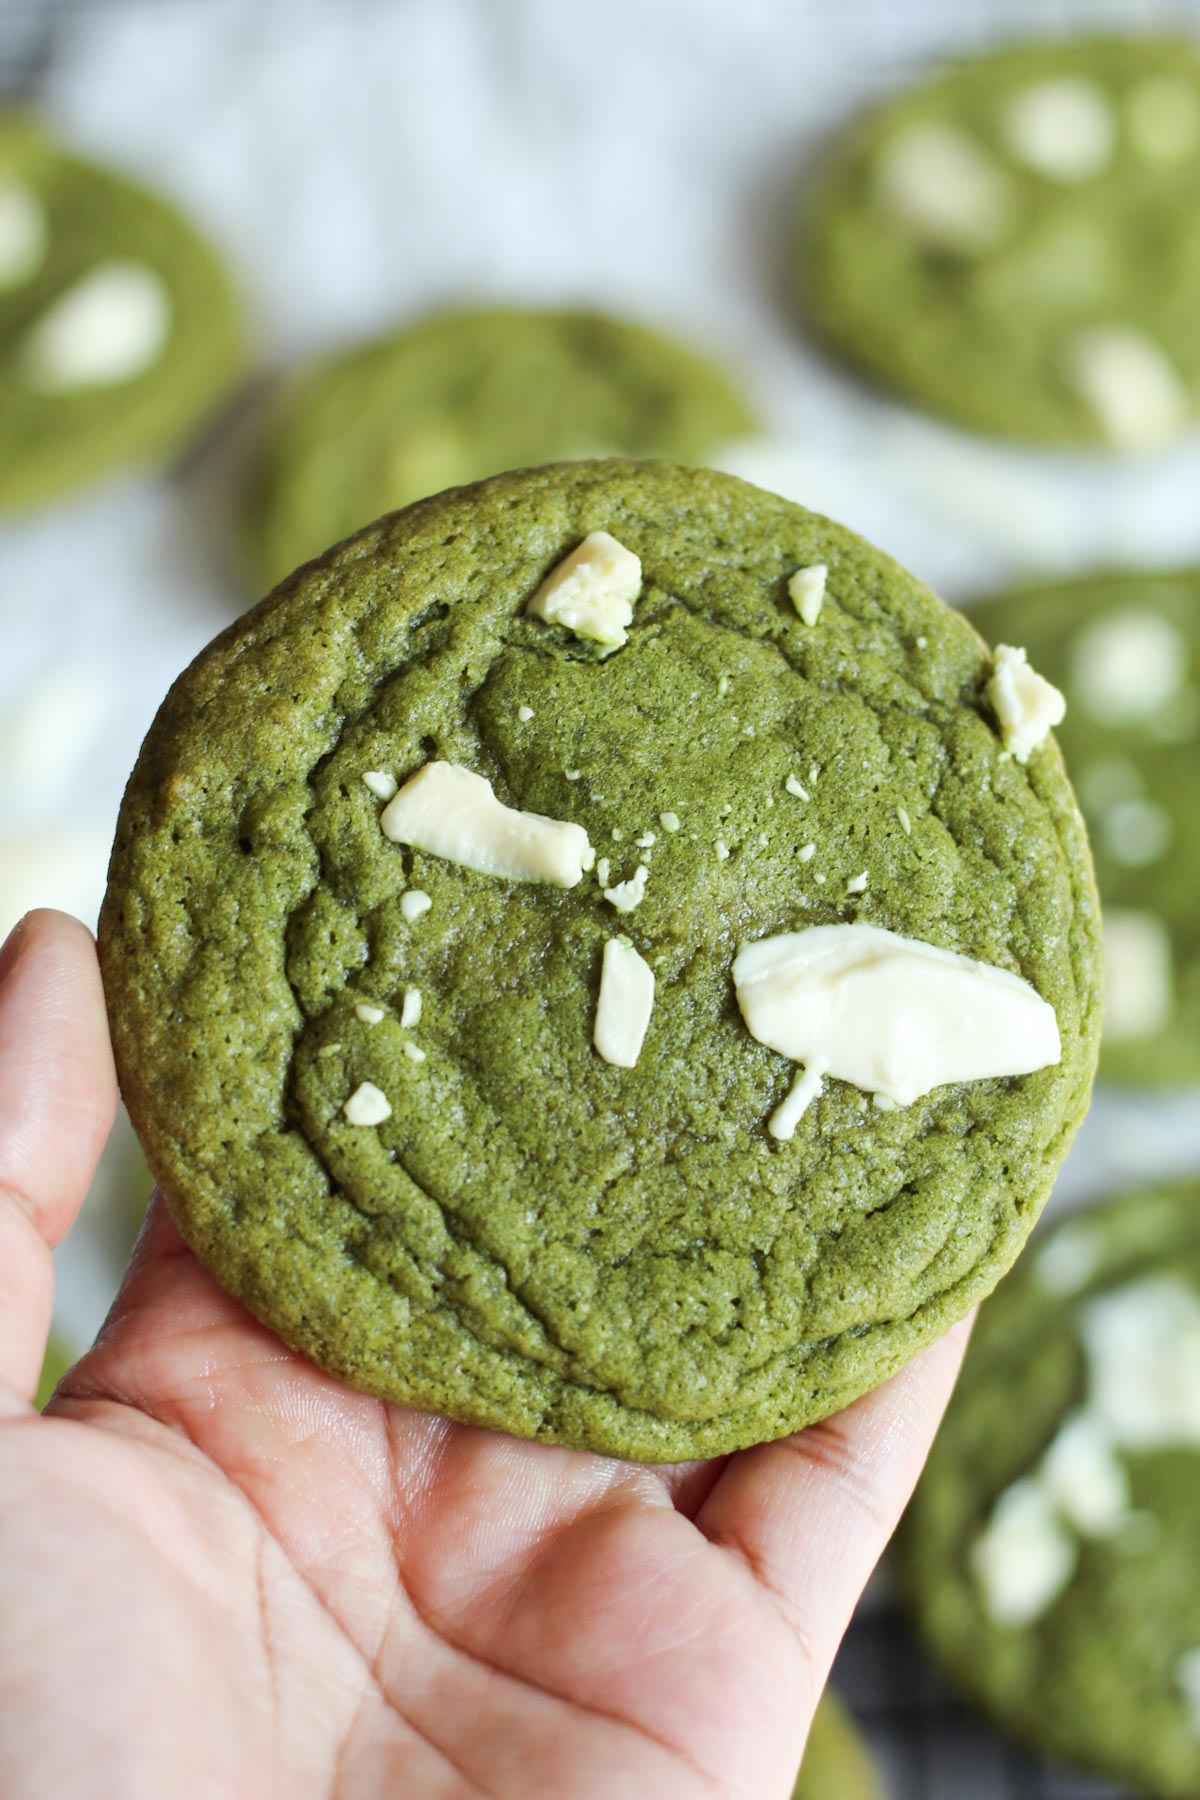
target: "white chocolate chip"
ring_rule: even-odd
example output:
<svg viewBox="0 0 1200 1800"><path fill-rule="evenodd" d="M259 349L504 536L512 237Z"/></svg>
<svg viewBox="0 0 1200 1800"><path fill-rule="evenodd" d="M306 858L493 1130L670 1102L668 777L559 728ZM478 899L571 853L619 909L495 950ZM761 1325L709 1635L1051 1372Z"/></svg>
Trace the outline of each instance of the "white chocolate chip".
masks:
<svg viewBox="0 0 1200 1800"><path fill-rule="evenodd" d="M619 913L626 914L634 910L641 902L644 896L649 871L646 866L638 864L634 876L610 888L604 889L604 898L610 902Z"/></svg>
<svg viewBox="0 0 1200 1800"><path fill-rule="evenodd" d="M601 1057L610 1064L624 1068L634 1068L639 1058L654 1005L655 977L649 966L636 949L624 939L611 939L606 942L603 955L601 982L594 1027L594 1045Z"/></svg>
<svg viewBox="0 0 1200 1800"><path fill-rule="evenodd" d="M920 239L936 247L974 255L992 247L1007 229L1011 211L1011 186L1007 174L965 133L946 124L910 124L884 147L878 169L878 188L882 205Z"/></svg>
<svg viewBox="0 0 1200 1800"><path fill-rule="evenodd" d="M788 793L804 801L808 801L810 796L809 792L794 774L789 774L785 781L785 788Z"/></svg>
<svg viewBox="0 0 1200 1800"><path fill-rule="evenodd" d="M1157 449L1176 436L1186 423L1191 409L1187 392L1171 361L1147 334L1132 327L1096 325L1079 330L1063 349L1062 366L1064 378L1091 412L1101 431L1116 448L1133 452Z"/></svg>
<svg viewBox="0 0 1200 1800"><path fill-rule="evenodd" d="M64 393L80 387L116 385L139 377L160 357L170 330L171 302L163 282L151 268L133 261L111 261L92 270L53 302L30 329L25 341L21 361L25 382L42 393Z"/></svg>
<svg viewBox="0 0 1200 1800"><path fill-rule="evenodd" d="M610 880L611 870L610 858L602 856L595 865L597 879L602 888L607 886Z"/></svg>
<svg viewBox="0 0 1200 1800"><path fill-rule="evenodd" d="M428 894L418 889L405 890L400 899L400 907L401 913L406 922L412 923L431 909L432 901Z"/></svg>
<svg viewBox="0 0 1200 1800"><path fill-rule="evenodd" d="M426 1059L426 1051L411 1041L406 1041L403 1046L403 1052L407 1059L415 1063L423 1063Z"/></svg>
<svg viewBox="0 0 1200 1800"><path fill-rule="evenodd" d="M1176 625L1162 614L1146 608L1131 608L1101 616L1081 630L1075 639L1071 659L1071 685L1085 711L1100 723L1114 725L1137 723L1153 718L1183 688L1188 668L1188 646ZM1113 799L1132 796L1114 794Z"/></svg>
<svg viewBox="0 0 1200 1800"><path fill-rule="evenodd" d="M719 676L717 686L718 697L723 697L727 694L730 684L730 679L727 673L722 672Z"/></svg>
<svg viewBox="0 0 1200 1800"><path fill-rule="evenodd" d="M810 861L814 855L816 850L815 842L811 841L800 847L797 853L798 860L803 863Z"/></svg>
<svg viewBox="0 0 1200 1800"><path fill-rule="evenodd" d="M1118 1446L1137 1451L1183 1447L1200 1448L1200 1297L1190 1283L1175 1275L1152 1276L1097 1294L1080 1308L1079 1326L1089 1366L1089 1404Z"/></svg>
<svg viewBox="0 0 1200 1800"><path fill-rule="evenodd" d="M1036 82L1015 94L1006 107L1003 120L1004 137L1011 153L1028 167L1054 181L1073 184L1095 178L1109 165L1115 144L1116 122L1108 97L1095 83L1076 77L1063 77Z"/></svg>
<svg viewBox="0 0 1200 1800"><path fill-rule="evenodd" d="M728 844L722 839L717 839L715 845L715 852L718 860L723 861L728 859L730 855L730 849Z"/></svg>
<svg viewBox="0 0 1200 1800"><path fill-rule="evenodd" d="M527 705L522 705L518 707L517 717L522 722L527 722L534 717L533 709Z"/></svg>
<svg viewBox="0 0 1200 1800"><path fill-rule="evenodd" d="M743 945L732 967L739 1008L752 1037L800 1063L907 1106L934 1088L950 1083L1029 1073L1059 1061L1061 1048L1055 1012L1026 981L1007 971L868 924L816 926Z"/></svg>
<svg viewBox="0 0 1200 1800"><path fill-rule="evenodd" d="M1190 1728L1194 1735L1200 1737L1200 1645L1183 1653L1177 1660L1174 1670L1176 1685L1183 1699L1188 1713Z"/></svg>
<svg viewBox="0 0 1200 1800"><path fill-rule="evenodd" d="M633 603L641 590L642 576L640 559L605 531L593 532L548 575L526 607L526 612L549 623L561 624L577 636L589 638L613 650L627 642L627 630L633 619Z"/></svg>
<svg viewBox="0 0 1200 1800"><path fill-rule="evenodd" d="M392 1109L386 1097L378 1087L369 1082L363 1082L344 1103L343 1112L348 1123L357 1126L378 1126L391 1116Z"/></svg>
<svg viewBox="0 0 1200 1800"><path fill-rule="evenodd" d="M1065 716L1066 706L1064 696L1029 665L1024 649L998 644L994 655L993 672L987 691L999 724L1003 742L1018 762L1025 763L1030 754Z"/></svg>
<svg viewBox="0 0 1200 1800"><path fill-rule="evenodd" d="M405 988L399 1024L405 1029L414 1029L420 1021L422 1014L422 998L420 989L412 985Z"/></svg>
<svg viewBox="0 0 1200 1800"><path fill-rule="evenodd" d="M789 1141L794 1135L796 1127L808 1108L823 1092L824 1074L820 1067L813 1064L797 1074L786 1097L774 1111L767 1123L768 1134L779 1141Z"/></svg>
<svg viewBox="0 0 1200 1800"><path fill-rule="evenodd" d="M899 822L906 836L911 836L911 820L906 808L901 805L896 809Z"/></svg>
<svg viewBox="0 0 1200 1800"><path fill-rule="evenodd" d="M1052 1501L1037 1478L1025 1478L1011 1484L997 1499L987 1526L971 1547L969 1561L986 1609L995 1624L1017 1627L1028 1625L1045 1612L1067 1585L1077 1565L1078 1547L1059 1519Z"/></svg>
<svg viewBox="0 0 1200 1800"><path fill-rule="evenodd" d="M540 881L567 888L575 886L583 875L582 858L590 845L583 827L510 808L497 800L487 779L459 765L436 761L427 764L398 791L381 816L380 824L385 836L480 873L509 880Z"/></svg>
<svg viewBox="0 0 1200 1800"><path fill-rule="evenodd" d="M1033 1273L1038 1284L1047 1292L1060 1298L1078 1292L1100 1268L1104 1249L1103 1233L1095 1224L1084 1219L1064 1224L1036 1251L1033 1262Z"/></svg>
<svg viewBox="0 0 1200 1800"><path fill-rule="evenodd" d="M1194 153L1200 143L1200 94L1192 83L1169 76L1145 78L1133 88L1125 105L1130 138L1136 152L1146 161L1161 164L1179 161Z"/></svg>
<svg viewBox="0 0 1200 1800"><path fill-rule="evenodd" d="M864 892L868 884L868 872L863 870L860 874L848 881L846 890L848 894L856 894Z"/></svg>
<svg viewBox="0 0 1200 1800"><path fill-rule="evenodd" d="M359 1002L355 1008L356 1017L362 1022L369 1025L377 1024L385 1018L385 1010L377 1005L365 1002Z"/></svg>
<svg viewBox="0 0 1200 1800"><path fill-rule="evenodd" d="M1129 909L1108 909L1103 917L1103 937L1105 957L1103 1035L1109 1043L1151 1038L1165 1026L1174 1011L1170 940L1162 921L1152 913Z"/></svg>
<svg viewBox="0 0 1200 1800"><path fill-rule="evenodd" d="M656 834L651 831L646 831L641 834L634 840L637 847L648 849L653 848L657 842Z"/></svg>
<svg viewBox="0 0 1200 1800"><path fill-rule="evenodd" d="M595 867L596 861L596 853L594 848L590 843L581 858L581 865L585 873L589 872Z"/></svg>
<svg viewBox="0 0 1200 1800"><path fill-rule="evenodd" d="M659 813L659 822L667 833L679 832L681 822L676 812L670 811Z"/></svg>
<svg viewBox="0 0 1200 1800"><path fill-rule="evenodd" d="M1129 1483L1112 1441L1099 1417L1085 1408L1067 1416L1045 1452L1040 1469L1041 1482L1062 1519L1085 1536L1102 1537L1116 1533L1130 1513Z"/></svg>
<svg viewBox="0 0 1200 1800"><path fill-rule="evenodd" d="M370 770L363 773L362 780L370 792L382 801L386 802L392 799L397 791L398 784L394 776L385 771Z"/></svg>
<svg viewBox="0 0 1200 1800"><path fill-rule="evenodd" d="M47 237L45 212L39 197L31 188L9 176L0 176L0 289L15 287L32 277L44 259Z"/></svg>
<svg viewBox="0 0 1200 1800"><path fill-rule="evenodd" d="M1139 799L1129 799L1107 808L1102 819L1106 848L1114 861L1130 867L1144 867L1157 860L1164 854L1170 842L1173 828L1169 814L1155 803Z"/></svg>
<svg viewBox="0 0 1200 1800"><path fill-rule="evenodd" d="M828 570L826 564L815 564L798 569L788 581L788 594L798 615L803 623L811 627L816 625L822 608L826 589Z"/></svg>

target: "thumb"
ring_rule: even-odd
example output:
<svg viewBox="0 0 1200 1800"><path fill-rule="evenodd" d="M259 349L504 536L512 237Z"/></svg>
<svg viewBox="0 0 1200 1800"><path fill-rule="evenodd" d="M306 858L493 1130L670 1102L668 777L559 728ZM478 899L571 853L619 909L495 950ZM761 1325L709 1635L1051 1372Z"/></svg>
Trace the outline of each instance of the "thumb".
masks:
<svg viewBox="0 0 1200 1800"><path fill-rule="evenodd" d="M0 950L0 1412L30 1401L35 1391L49 1328L53 1290L50 1251L73 1224L113 1121L116 1086L94 942L84 926L63 914L41 910L25 917Z"/></svg>

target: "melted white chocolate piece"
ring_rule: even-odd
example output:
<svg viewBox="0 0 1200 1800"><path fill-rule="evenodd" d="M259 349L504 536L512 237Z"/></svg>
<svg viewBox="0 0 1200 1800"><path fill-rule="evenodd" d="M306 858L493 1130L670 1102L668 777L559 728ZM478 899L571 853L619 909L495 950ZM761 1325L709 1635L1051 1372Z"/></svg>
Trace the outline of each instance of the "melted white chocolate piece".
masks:
<svg viewBox="0 0 1200 1800"><path fill-rule="evenodd" d="M404 784L382 813L380 823L385 836L483 874L506 879L539 882L569 888L581 881L589 842L583 826L513 809L498 801L487 779L459 765L436 761L427 764Z"/></svg>
<svg viewBox="0 0 1200 1800"><path fill-rule="evenodd" d="M654 1006L655 978L652 970L639 953L627 940L616 938L606 941L603 955L601 983L594 1026L595 1049L605 1061L614 1066L631 1069L638 1061Z"/></svg>
<svg viewBox="0 0 1200 1800"><path fill-rule="evenodd" d="M548 623L561 624L577 636L589 638L613 650L624 645L633 616L633 602L640 592L642 579L640 559L605 531L593 532L546 577L525 610Z"/></svg>

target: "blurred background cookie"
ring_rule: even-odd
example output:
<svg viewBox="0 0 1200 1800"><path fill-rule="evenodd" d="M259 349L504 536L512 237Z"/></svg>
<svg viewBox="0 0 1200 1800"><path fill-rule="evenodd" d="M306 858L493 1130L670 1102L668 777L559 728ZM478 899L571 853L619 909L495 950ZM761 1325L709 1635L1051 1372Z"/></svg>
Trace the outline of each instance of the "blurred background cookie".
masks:
<svg viewBox="0 0 1200 1800"><path fill-rule="evenodd" d="M828 1687L822 1698L813 1721L792 1800L883 1800L883 1792L877 1772L864 1742L846 1709Z"/></svg>

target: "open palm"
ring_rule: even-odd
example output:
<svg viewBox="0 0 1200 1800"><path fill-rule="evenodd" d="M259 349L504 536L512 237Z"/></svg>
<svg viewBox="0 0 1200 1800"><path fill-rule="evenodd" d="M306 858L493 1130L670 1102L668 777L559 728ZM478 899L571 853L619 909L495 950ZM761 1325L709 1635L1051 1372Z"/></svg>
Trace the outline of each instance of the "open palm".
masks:
<svg viewBox="0 0 1200 1800"><path fill-rule="evenodd" d="M405 1410L350 1391L286 1348L204 1273L156 1199L122 1290L97 1345L66 1379L45 1417L31 1407L52 1301L49 1248L72 1223L111 1119L115 1090L92 940L73 920L34 914L0 955L0 1790L8 1800L103 1795L307 1800L307 1796L781 1796L789 1794L813 1708L851 1609L907 1498L958 1366L961 1330L834 1421L715 1463L655 1468L546 1447Z"/></svg>

